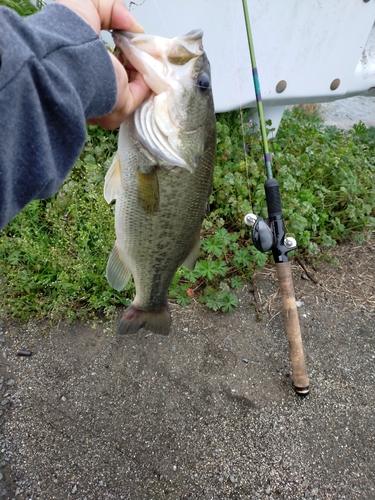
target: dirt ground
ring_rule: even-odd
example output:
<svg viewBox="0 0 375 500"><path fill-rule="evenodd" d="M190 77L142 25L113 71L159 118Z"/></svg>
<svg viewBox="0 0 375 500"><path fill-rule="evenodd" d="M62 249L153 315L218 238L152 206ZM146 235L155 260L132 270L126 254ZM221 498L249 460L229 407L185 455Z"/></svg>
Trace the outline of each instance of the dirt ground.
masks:
<svg viewBox="0 0 375 500"><path fill-rule="evenodd" d="M2 321L1 328L2 356L0 360L1 396L1 499L129 499L133 500L232 499L375 499L375 241L363 244L348 244L334 249L338 265L322 261L314 267L307 261L293 261L294 282L311 390L310 395L302 398L293 392L287 340L274 268L262 271L239 294L239 308L232 314L213 313L197 304L184 308L173 305L173 329L169 337L158 337L144 330L135 335L119 338L114 334L115 319L94 324L62 323L52 328L37 323L22 327ZM20 348L32 350L31 357L18 357L15 352Z"/></svg>

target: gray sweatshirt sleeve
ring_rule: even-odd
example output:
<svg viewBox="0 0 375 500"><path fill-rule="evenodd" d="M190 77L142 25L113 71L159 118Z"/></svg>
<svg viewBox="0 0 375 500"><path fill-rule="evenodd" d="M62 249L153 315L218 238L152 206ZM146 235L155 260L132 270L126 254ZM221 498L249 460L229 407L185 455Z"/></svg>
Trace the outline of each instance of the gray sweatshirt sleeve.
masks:
<svg viewBox="0 0 375 500"><path fill-rule="evenodd" d="M111 111L115 104L117 96L117 88L113 66L104 45L89 25L68 8L58 4L51 4L40 12L24 19L8 9L0 7L0 229L4 227L30 200L51 197L59 188L80 154L86 138L86 118L103 116Z"/></svg>

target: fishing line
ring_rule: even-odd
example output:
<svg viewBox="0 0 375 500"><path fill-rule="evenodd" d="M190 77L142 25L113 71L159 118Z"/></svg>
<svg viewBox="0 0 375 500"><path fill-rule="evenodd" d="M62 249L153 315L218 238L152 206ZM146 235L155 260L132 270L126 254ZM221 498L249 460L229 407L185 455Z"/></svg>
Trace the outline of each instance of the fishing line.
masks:
<svg viewBox="0 0 375 500"><path fill-rule="evenodd" d="M234 0L231 0L231 12L233 45L234 61L237 89L240 116L241 124L242 140L244 151L244 157L246 172L247 184L249 201L250 209L253 210L251 191L251 187L249 173L249 169L248 156L246 150L245 125L244 127L244 116L242 104L243 101L242 98L239 76L239 67L237 55L237 46L235 33L234 29L235 25L234 18L234 11L233 6Z"/></svg>
<svg viewBox="0 0 375 500"><path fill-rule="evenodd" d="M171 33L168 28L167 24L165 23L164 18L158 6L157 1L158 0L153 0L155 6L160 18L163 25L165 29L169 36L170 37L171 37Z"/></svg>

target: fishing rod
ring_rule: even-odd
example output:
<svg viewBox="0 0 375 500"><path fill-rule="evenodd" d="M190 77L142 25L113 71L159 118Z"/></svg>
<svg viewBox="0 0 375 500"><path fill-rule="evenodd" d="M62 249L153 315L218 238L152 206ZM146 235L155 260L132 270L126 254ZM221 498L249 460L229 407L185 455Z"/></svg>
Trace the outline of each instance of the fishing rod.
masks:
<svg viewBox="0 0 375 500"><path fill-rule="evenodd" d="M295 238L287 238L285 234L285 228L283 219L280 192L277 180L273 178L272 171L271 157L269 151L260 86L247 4L247 0L242 0L247 33L254 85L262 139L264 159L268 178L265 182L265 191L268 214L267 221L252 214L245 215L245 223L252 228L253 243L257 249L263 252L272 251L277 273L282 300L288 340L289 344L292 369L293 382L296 393L300 395L307 395L309 391L309 381L306 368L301 334L294 291L291 267L287 253L297 248Z"/></svg>

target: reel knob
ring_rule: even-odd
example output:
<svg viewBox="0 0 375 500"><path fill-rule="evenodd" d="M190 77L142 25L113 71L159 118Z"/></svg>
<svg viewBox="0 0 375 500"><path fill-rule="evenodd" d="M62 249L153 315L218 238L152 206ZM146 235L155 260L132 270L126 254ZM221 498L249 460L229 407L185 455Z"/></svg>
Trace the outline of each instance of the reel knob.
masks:
<svg viewBox="0 0 375 500"><path fill-rule="evenodd" d="M253 227L257 220L257 216L255 214L249 213L251 214L247 214L244 218L244 221L247 226L252 227Z"/></svg>
<svg viewBox="0 0 375 500"><path fill-rule="evenodd" d="M296 240L292 237L285 237L284 242L285 247L287 247L289 249L293 249L297 248L297 244Z"/></svg>

